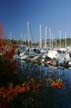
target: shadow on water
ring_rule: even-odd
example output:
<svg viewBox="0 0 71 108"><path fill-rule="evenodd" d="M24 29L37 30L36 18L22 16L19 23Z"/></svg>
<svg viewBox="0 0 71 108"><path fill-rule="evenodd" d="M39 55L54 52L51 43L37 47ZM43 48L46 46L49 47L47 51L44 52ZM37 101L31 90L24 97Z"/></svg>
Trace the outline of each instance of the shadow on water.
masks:
<svg viewBox="0 0 71 108"><path fill-rule="evenodd" d="M48 67L44 65L40 65L29 63L22 62L23 76L25 79L28 75L28 79L30 80L32 78L36 79L38 81L43 79L47 79L45 82L46 86L44 86L40 87L40 93L39 91L40 99L41 103L39 108L45 108L43 107L48 108L71 108L71 77L70 79L71 75L71 69L65 69L54 67ZM48 86L49 85L49 81L48 79L54 80L58 80L61 79L63 83L63 87L61 89L55 88Z"/></svg>

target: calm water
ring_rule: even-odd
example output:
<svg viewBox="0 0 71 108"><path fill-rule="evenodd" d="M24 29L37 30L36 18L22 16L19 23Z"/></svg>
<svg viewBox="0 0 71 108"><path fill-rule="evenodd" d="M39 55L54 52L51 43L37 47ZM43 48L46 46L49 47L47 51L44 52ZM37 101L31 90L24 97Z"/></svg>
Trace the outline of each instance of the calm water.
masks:
<svg viewBox="0 0 71 108"><path fill-rule="evenodd" d="M71 69L67 69L52 67L47 67L43 65L39 65L39 66L35 64L32 64L26 63L22 61L21 64L23 72L26 78L27 74L29 77L29 79L33 77L34 78L38 80L48 78L62 79L64 87L62 89L50 88L52 87L45 86L41 88L40 97L41 95L41 103L40 108L45 108L43 107L48 108L71 108ZM46 83L48 86L48 81L46 81Z"/></svg>

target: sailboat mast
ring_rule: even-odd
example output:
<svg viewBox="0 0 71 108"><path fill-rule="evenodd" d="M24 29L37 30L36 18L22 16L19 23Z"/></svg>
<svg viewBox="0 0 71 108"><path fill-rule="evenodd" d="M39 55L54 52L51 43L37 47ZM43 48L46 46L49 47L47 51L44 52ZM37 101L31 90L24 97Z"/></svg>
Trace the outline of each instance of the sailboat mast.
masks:
<svg viewBox="0 0 71 108"><path fill-rule="evenodd" d="M28 47L30 47L29 44L30 39L29 38L30 31L29 28L29 20L27 23L27 33L28 43Z"/></svg>
<svg viewBox="0 0 71 108"><path fill-rule="evenodd" d="M46 41L47 33L47 26L45 26L45 45L44 45L46 49L47 45L47 39Z"/></svg>
<svg viewBox="0 0 71 108"><path fill-rule="evenodd" d="M12 33L11 31L9 35L10 37L10 42L11 44L12 37Z"/></svg>
<svg viewBox="0 0 71 108"><path fill-rule="evenodd" d="M61 47L61 31L59 31L60 39L60 49Z"/></svg>
<svg viewBox="0 0 71 108"><path fill-rule="evenodd" d="M41 23L40 25L40 48L42 47L42 43L41 40L42 42L41 35Z"/></svg>
<svg viewBox="0 0 71 108"><path fill-rule="evenodd" d="M53 32L51 33L52 39L52 50L53 48Z"/></svg>
<svg viewBox="0 0 71 108"><path fill-rule="evenodd" d="M22 36L22 31L21 34L21 45L23 44L22 41L23 43L22 39L23 41Z"/></svg>
<svg viewBox="0 0 71 108"><path fill-rule="evenodd" d="M50 43L50 50L51 48L51 29L49 27L49 31Z"/></svg>
<svg viewBox="0 0 71 108"><path fill-rule="evenodd" d="M67 33L65 31L65 48L67 48L67 42L66 37L67 39Z"/></svg>

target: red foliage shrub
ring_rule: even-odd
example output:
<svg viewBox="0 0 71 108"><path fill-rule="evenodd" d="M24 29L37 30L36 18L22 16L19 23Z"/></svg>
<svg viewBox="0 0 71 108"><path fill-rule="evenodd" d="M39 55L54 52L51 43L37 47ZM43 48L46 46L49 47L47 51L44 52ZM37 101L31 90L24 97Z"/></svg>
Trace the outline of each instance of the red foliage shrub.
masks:
<svg viewBox="0 0 71 108"><path fill-rule="evenodd" d="M60 82L54 82L54 81L50 83L50 85L51 87L61 89L63 86L64 85Z"/></svg>

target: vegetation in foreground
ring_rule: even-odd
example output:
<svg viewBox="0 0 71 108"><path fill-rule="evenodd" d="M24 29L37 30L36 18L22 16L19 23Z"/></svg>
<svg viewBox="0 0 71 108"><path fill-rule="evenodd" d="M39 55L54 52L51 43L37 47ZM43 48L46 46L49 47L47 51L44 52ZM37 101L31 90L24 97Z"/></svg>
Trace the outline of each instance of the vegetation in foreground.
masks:
<svg viewBox="0 0 71 108"><path fill-rule="evenodd" d="M0 43L0 108L41 108L42 104L42 102L40 92L42 91L42 87L45 87L46 85L46 83L45 83L47 79L42 79L37 82L35 78L34 80L33 78L29 80L28 81L26 77L24 81L24 78L22 78L23 74L20 67L17 66L19 66L18 62L13 60L13 56L15 53L15 49L14 44L10 43L11 44L5 44L3 40L1 45ZM58 82L55 80L50 80L49 78L49 84L51 88L54 88L61 89L63 86L62 82Z"/></svg>

